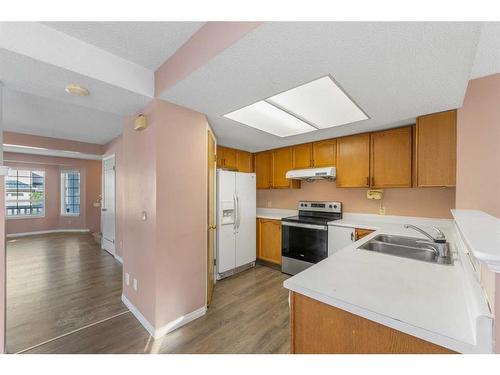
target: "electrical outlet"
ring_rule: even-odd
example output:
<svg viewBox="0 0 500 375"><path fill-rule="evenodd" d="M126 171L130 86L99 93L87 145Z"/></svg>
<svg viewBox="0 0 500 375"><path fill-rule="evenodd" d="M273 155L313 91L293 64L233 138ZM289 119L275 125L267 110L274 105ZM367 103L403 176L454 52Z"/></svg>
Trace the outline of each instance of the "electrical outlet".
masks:
<svg viewBox="0 0 500 375"><path fill-rule="evenodd" d="M137 279L134 278L133 283L133 288L136 292L138 289L138 284Z"/></svg>
<svg viewBox="0 0 500 375"><path fill-rule="evenodd" d="M127 286L130 284L130 277L129 273L125 273L125 282Z"/></svg>
<svg viewBox="0 0 500 375"><path fill-rule="evenodd" d="M385 215L386 213L385 206L381 206L383 207L380 207L379 212L380 215Z"/></svg>

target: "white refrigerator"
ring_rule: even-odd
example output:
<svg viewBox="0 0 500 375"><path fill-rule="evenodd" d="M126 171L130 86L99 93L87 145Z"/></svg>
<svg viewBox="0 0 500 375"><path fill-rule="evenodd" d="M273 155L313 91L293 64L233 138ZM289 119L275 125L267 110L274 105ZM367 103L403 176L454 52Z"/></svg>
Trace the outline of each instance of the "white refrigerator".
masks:
<svg viewBox="0 0 500 375"><path fill-rule="evenodd" d="M243 269L254 266L256 258L256 178L254 173L245 173L217 170L217 250L216 261L217 279L223 278Z"/></svg>

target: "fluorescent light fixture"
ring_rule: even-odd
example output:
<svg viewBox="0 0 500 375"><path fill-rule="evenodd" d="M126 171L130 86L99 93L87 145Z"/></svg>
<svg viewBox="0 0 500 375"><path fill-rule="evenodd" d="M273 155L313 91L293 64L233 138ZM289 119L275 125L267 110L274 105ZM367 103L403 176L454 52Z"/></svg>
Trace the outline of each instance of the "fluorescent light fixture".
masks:
<svg viewBox="0 0 500 375"><path fill-rule="evenodd" d="M225 115L223 116L230 119L255 128L281 137L285 137L317 130L310 125L294 116L264 101L260 101L258 102L247 106Z"/></svg>
<svg viewBox="0 0 500 375"><path fill-rule="evenodd" d="M268 98L266 101L306 121L317 128L322 129L351 123L368 119L368 117L333 80L329 75Z"/></svg>
<svg viewBox="0 0 500 375"><path fill-rule="evenodd" d="M232 112L223 116L233 120L269 133L282 137L300 134L312 131L361 121L369 118L361 109L335 82L329 75L320 78Z"/></svg>

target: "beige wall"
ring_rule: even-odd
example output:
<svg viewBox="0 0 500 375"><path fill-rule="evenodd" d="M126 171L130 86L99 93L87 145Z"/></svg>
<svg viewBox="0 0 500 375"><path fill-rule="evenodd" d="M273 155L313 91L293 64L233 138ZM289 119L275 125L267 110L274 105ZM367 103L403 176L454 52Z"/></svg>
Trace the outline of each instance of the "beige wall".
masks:
<svg viewBox="0 0 500 375"><path fill-rule="evenodd" d="M94 202L99 202L99 196L101 192L101 161L76 159L33 155L4 152L4 164L13 168L31 168L45 171L45 216L40 218L7 219L5 227L6 234L65 229L89 229L93 232L100 232L100 208L92 206ZM81 212L79 216L60 216L60 173L61 169L72 169L79 170L81 174Z"/></svg>
<svg viewBox="0 0 500 375"><path fill-rule="evenodd" d="M281 189L257 190L257 207L266 207L296 209L298 200L328 200L343 202L343 211L353 213L368 213L379 214L380 201L367 200L366 195L367 188L336 188L335 183L327 181L316 181L311 183L303 182L301 189ZM455 200L455 188L400 188L398 189L385 189L383 204L386 209L386 215L398 215L443 218L451 218L450 209L454 208Z"/></svg>
<svg viewBox="0 0 500 375"><path fill-rule="evenodd" d="M149 125L145 130L138 132L133 130L133 118L128 118L125 123L122 142L122 157L116 164L124 176L122 186L126 200L118 210L122 231L124 271L130 273L131 278L137 278L139 287L137 292L130 286L123 285L123 293L156 328L160 327L205 305L206 277L206 138L207 121L204 115L160 100L154 100L141 113L146 114ZM147 221L141 220L143 210L147 213Z"/></svg>
<svg viewBox="0 0 500 375"><path fill-rule="evenodd" d="M466 209L478 209L500 218L500 78L500 74L493 75L470 81L465 96L463 107L458 110L457 119L457 180L456 207ZM483 267L481 279L495 312L496 322L500 321L500 275L491 272ZM496 352L500 354L500 324L495 324Z"/></svg>

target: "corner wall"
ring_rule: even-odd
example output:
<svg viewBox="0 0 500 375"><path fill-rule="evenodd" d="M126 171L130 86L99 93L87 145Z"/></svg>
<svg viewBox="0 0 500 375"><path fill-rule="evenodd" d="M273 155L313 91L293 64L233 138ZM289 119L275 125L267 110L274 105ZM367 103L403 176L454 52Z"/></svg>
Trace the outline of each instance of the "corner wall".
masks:
<svg viewBox="0 0 500 375"><path fill-rule="evenodd" d="M457 171L456 207L463 209L478 209L500 218L500 73L469 81L463 105L457 112ZM500 274L495 274L484 267L481 271L481 280L495 313L495 322L496 352L500 354Z"/></svg>
<svg viewBox="0 0 500 375"><path fill-rule="evenodd" d="M136 277L139 286L136 292L131 285L123 285L124 296L134 305L155 329L159 329L205 306L206 290L206 196L207 120L202 114L155 98L141 113L147 116L148 126L144 131L133 131L134 116L126 119L122 140L122 158L116 164L124 178L121 188L126 199L118 203L117 215L123 229L117 241L123 241L123 256L124 272L129 273L132 281ZM145 212L147 219L143 220Z"/></svg>

